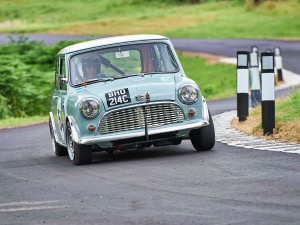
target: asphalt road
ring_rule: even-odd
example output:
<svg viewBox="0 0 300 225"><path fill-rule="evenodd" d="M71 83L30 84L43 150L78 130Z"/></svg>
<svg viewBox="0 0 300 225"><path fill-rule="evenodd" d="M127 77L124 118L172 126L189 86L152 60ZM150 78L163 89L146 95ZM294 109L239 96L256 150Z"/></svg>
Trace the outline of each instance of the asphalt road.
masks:
<svg viewBox="0 0 300 225"><path fill-rule="evenodd" d="M195 152L189 141L184 141L181 145L146 149L142 151L119 152L112 156L102 153L95 153L93 164L85 166L75 166L65 157L56 157L52 151L49 133L47 125L43 124L15 129L5 129L0 131L0 224L133 224L142 225L173 224L276 224L300 224L300 155L232 147L217 142L213 150L205 152ZM262 49L279 45L284 55L284 68L299 73L300 42L241 40L194 40L172 39L177 49L204 52L234 57L236 51L248 49L253 45L258 45ZM234 98L208 102L213 115L236 107ZM55 36L46 37L47 42L55 42ZM0 42L7 40L0 35ZM291 63L298 61L298 64Z"/></svg>

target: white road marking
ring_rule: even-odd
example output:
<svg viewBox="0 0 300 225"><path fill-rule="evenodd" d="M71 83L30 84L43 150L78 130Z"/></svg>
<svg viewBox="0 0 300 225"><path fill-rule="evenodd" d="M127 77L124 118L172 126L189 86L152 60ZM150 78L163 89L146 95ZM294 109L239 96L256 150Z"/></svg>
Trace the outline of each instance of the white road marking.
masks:
<svg viewBox="0 0 300 225"><path fill-rule="evenodd" d="M27 201L17 202L1 203L0 206L0 213L7 212L30 211L37 210L53 209L66 208L66 206L64 205L58 204L61 202L57 200L53 200L55 201L31 201L33 202Z"/></svg>

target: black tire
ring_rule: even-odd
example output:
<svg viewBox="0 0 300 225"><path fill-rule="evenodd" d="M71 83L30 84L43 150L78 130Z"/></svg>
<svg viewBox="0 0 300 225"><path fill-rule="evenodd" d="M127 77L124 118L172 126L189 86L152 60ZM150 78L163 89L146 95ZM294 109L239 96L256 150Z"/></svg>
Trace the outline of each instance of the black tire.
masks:
<svg viewBox="0 0 300 225"><path fill-rule="evenodd" d="M92 161L92 151L91 146L87 145L82 145L77 143L73 140L71 127L68 121L67 126L67 132L66 136L67 146L67 151L70 159L73 163L75 165L79 165L90 164Z"/></svg>
<svg viewBox="0 0 300 225"><path fill-rule="evenodd" d="M211 115L209 111L209 125L207 126L202 127L198 129L192 130L190 134L190 138L193 146L197 151L201 151L210 150L214 147L215 143L215 133L213 121Z"/></svg>
<svg viewBox="0 0 300 225"><path fill-rule="evenodd" d="M52 127L51 120L49 117L49 124L50 134L52 145L53 150L57 157L58 156L64 156L68 155L68 153L67 148L60 145L56 142Z"/></svg>

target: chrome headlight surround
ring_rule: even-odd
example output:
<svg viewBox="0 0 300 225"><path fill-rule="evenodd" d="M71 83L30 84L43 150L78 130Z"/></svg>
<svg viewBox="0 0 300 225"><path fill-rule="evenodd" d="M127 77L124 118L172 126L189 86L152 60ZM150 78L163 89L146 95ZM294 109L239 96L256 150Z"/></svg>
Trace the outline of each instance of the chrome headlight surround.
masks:
<svg viewBox="0 0 300 225"><path fill-rule="evenodd" d="M185 104L190 105L197 101L199 95L199 91L198 91L197 87L191 84L183 84L179 89L179 98L181 102Z"/></svg>
<svg viewBox="0 0 300 225"><path fill-rule="evenodd" d="M81 103L79 108L82 116L88 119L92 119L99 115L100 109L100 105L98 101L96 99L92 98L85 98Z"/></svg>

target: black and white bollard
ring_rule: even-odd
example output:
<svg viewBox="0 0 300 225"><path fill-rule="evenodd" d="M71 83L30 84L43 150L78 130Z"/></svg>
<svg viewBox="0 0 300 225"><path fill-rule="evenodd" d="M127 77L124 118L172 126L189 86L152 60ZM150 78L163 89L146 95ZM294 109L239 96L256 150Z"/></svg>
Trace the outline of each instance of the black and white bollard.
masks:
<svg viewBox="0 0 300 225"><path fill-rule="evenodd" d="M263 131L264 135L273 134L273 128L275 128L275 94L274 61L274 53L266 52L265 53L261 53L261 62L262 90L261 88L262 94L262 123Z"/></svg>
<svg viewBox="0 0 300 225"><path fill-rule="evenodd" d="M256 107L261 101L261 91L260 78L258 54L257 51L250 53L250 80L251 98L251 107Z"/></svg>
<svg viewBox="0 0 300 225"><path fill-rule="evenodd" d="M261 69L261 67L259 57L259 51L258 46L251 46L251 52L256 52L257 53L257 57L259 69L259 73Z"/></svg>
<svg viewBox="0 0 300 225"><path fill-rule="evenodd" d="M283 81L284 79L283 80L282 67L283 69L282 62L281 49L279 47L275 47L274 51L275 53L275 66L277 70L278 80L279 81Z"/></svg>
<svg viewBox="0 0 300 225"><path fill-rule="evenodd" d="M239 122L246 121L249 114L248 108L249 104L249 96L248 92L249 82L249 52L245 51L238 51L237 54L237 115L239 118Z"/></svg>

